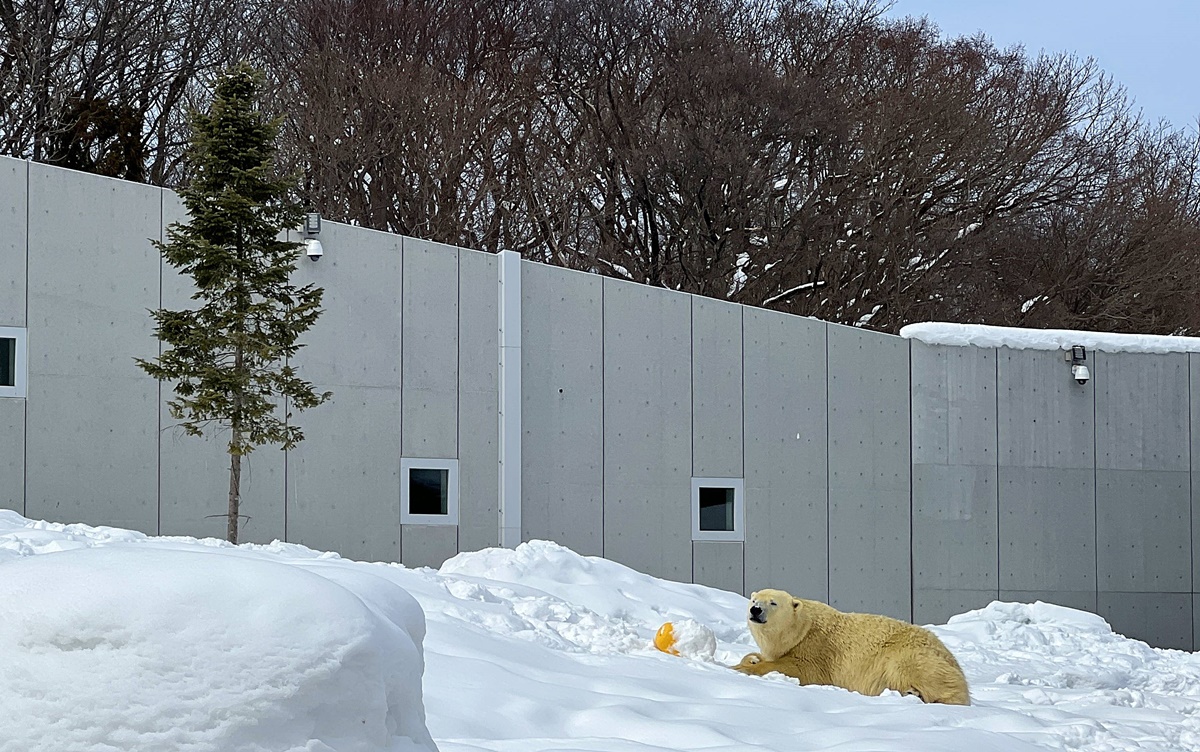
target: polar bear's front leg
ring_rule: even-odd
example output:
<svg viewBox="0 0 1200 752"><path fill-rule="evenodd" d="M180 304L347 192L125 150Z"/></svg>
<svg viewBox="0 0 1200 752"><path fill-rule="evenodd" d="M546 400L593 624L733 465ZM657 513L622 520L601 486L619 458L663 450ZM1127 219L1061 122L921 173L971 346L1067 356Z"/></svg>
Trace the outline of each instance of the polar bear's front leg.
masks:
<svg viewBox="0 0 1200 752"><path fill-rule="evenodd" d="M731 667L735 670L748 675L752 675L761 676L774 671L782 671L780 663L775 661L768 661L760 652L752 652L743 657L739 664Z"/></svg>

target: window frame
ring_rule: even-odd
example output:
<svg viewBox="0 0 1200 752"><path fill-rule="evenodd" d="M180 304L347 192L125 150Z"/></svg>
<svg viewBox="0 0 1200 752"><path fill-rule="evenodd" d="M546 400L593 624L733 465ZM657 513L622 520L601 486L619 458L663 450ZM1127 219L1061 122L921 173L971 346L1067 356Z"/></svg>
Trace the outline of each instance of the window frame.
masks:
<svg viewBox="0 0 1200 752"><path fill-rule="evenodd" d="M691 489L692 541L745 542L745 505L744 478L692 477ZM734 507L733 514L734 530L728 531L700 530L700 488L733 489Z"/></svg>
<svg viewBox="0 0 1200 752"><path fill-rule="evenodd" d="M27 331L26 327L16 327L0 326L0 338L7 339L14 339L16 343L15 362L14 385L10 386L0 385L0 398L14 398L23 399L27 397L28 389L28 364Z"/></svg>
<svg viewBox="0 0 1200 752"><path fill-rule="evenodd" d="M401 524L455 526L459 525L459 460L442 458L422 458L402 457L401 462ZM447 514L414 514L409 512L411 479L410 474L413 469L424 470L447 470Z"/></svg>

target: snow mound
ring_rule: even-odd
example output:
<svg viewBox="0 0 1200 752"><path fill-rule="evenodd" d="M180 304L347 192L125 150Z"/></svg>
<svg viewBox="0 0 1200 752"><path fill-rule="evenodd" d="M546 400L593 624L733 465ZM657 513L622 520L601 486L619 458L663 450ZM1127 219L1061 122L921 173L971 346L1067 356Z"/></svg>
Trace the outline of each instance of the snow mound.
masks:
<svg viewBox="0 0 1200 752"><path fill-rule="evenodd" d="M924 322L903 326L899 333L901 337L917 340L931 345L972 346L987 348L1007 347L1013 349L1052 350L1065 350L1074 345L1082 345L1088 349L1110 352L1153 353L1200 352L1200 337L1145 335L1050 329L1036 329L936 322Z"/></svg>
<svg viewBox="0 0 1200 752"><path fill-rule="evenodd" d="M780 674L753 678L728 669L755 646L746 627L746 600L734 593L662 580L546 542L460 555L439 570L355 562L293 544L231 546L222 540L147 536L127 530L38 522L0 511L0 752L166 752L327 752L331 750L413 752L443 752L727 752L744 749L861 752L1195 752L1200 746L1200 654L1156 649L1116 633L1096 615L1054 605L997 602L931 627L956 655L971 684L971 707L927 705L893 693L868 698L836 687L802 686ZM652 637L665 620L673 623L686 644L691 622L698 647L691 661L653 648Z"/></svg>
<svg viewBox="0 0 1200 752"><path fill-rule="evenodd" d="M0 535L0 550L58 553L0 559L0 709L0 751L77 750L174 750L226 752L341 751L431 752L436 749L425 725L422 692L424 618L416 601L398 586L367 576L304 568L247 554L223 556L220 549L191 544L146 545L136 533L121 536L83 526L54 533L31 525L19 535ZM16 526L17 519L0 519L0 534ZM126 541L94 548L118 536Z"/></svg>
<svg viewBox="0 0 1200 752"><path fill-rule="evenodd" d="M492 549L460 554L446 561L438 572L444 576L500 582L550 595L574 606L580 606L612 622L642 627L690 618L714 627L718 639L728 642L744 640L746 599L741 595L699 585L661 580L606 559L582 555L551 541L535 540L520 544L514 549Z"/></svg>

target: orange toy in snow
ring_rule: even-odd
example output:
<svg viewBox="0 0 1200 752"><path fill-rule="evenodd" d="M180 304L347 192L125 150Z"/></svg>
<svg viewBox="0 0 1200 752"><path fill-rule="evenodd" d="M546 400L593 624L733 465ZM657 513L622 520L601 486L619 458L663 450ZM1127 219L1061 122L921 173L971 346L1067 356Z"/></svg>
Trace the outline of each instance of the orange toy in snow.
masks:
<svg viewBox="0 0 1200 752"><path fill-rule="evenodd" d="M674 647L676 639L672 622L665 622L657 631L654 637L654 644L657 649L663 652L673 655L679 655L679 652Z"/></svg>

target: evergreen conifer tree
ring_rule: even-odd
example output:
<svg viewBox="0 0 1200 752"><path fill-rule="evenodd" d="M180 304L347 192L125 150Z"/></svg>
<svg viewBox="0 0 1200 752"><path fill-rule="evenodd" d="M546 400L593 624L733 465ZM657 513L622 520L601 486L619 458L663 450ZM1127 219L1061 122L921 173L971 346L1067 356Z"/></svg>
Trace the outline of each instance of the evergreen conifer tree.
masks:
<svg viewBox="0 0 1200 752"><path fill-rule="evenodd" d="M192 138L187 154L191 183L179 192L191 217L187 224L173 223L167 230L168 243L154 243L168 263L193 279L197 292L191 297L200 304L195 310L152 310L157 337L167 346L156 359L137 362L150 376L174 382L175 397L168 404L171 414L191 436L228 428L230 461L227 536L233 544L238 540L241 459L262 444L278 444L288 450L304 439L301 429L276 411L284 398L289 409L304 410L324 402L332 394L315 392L312 384L299 378L289 360L301 346L296 339L318 319L323 290L310 284L299 288L290 282L301 243L280 241L281 232L301 225L302 207L291 198L295 180L277 175L273 161L279 122L266 118L257 108L262 78L245 62L226 71L217 82L210 111L192 115Z"/></svg>

